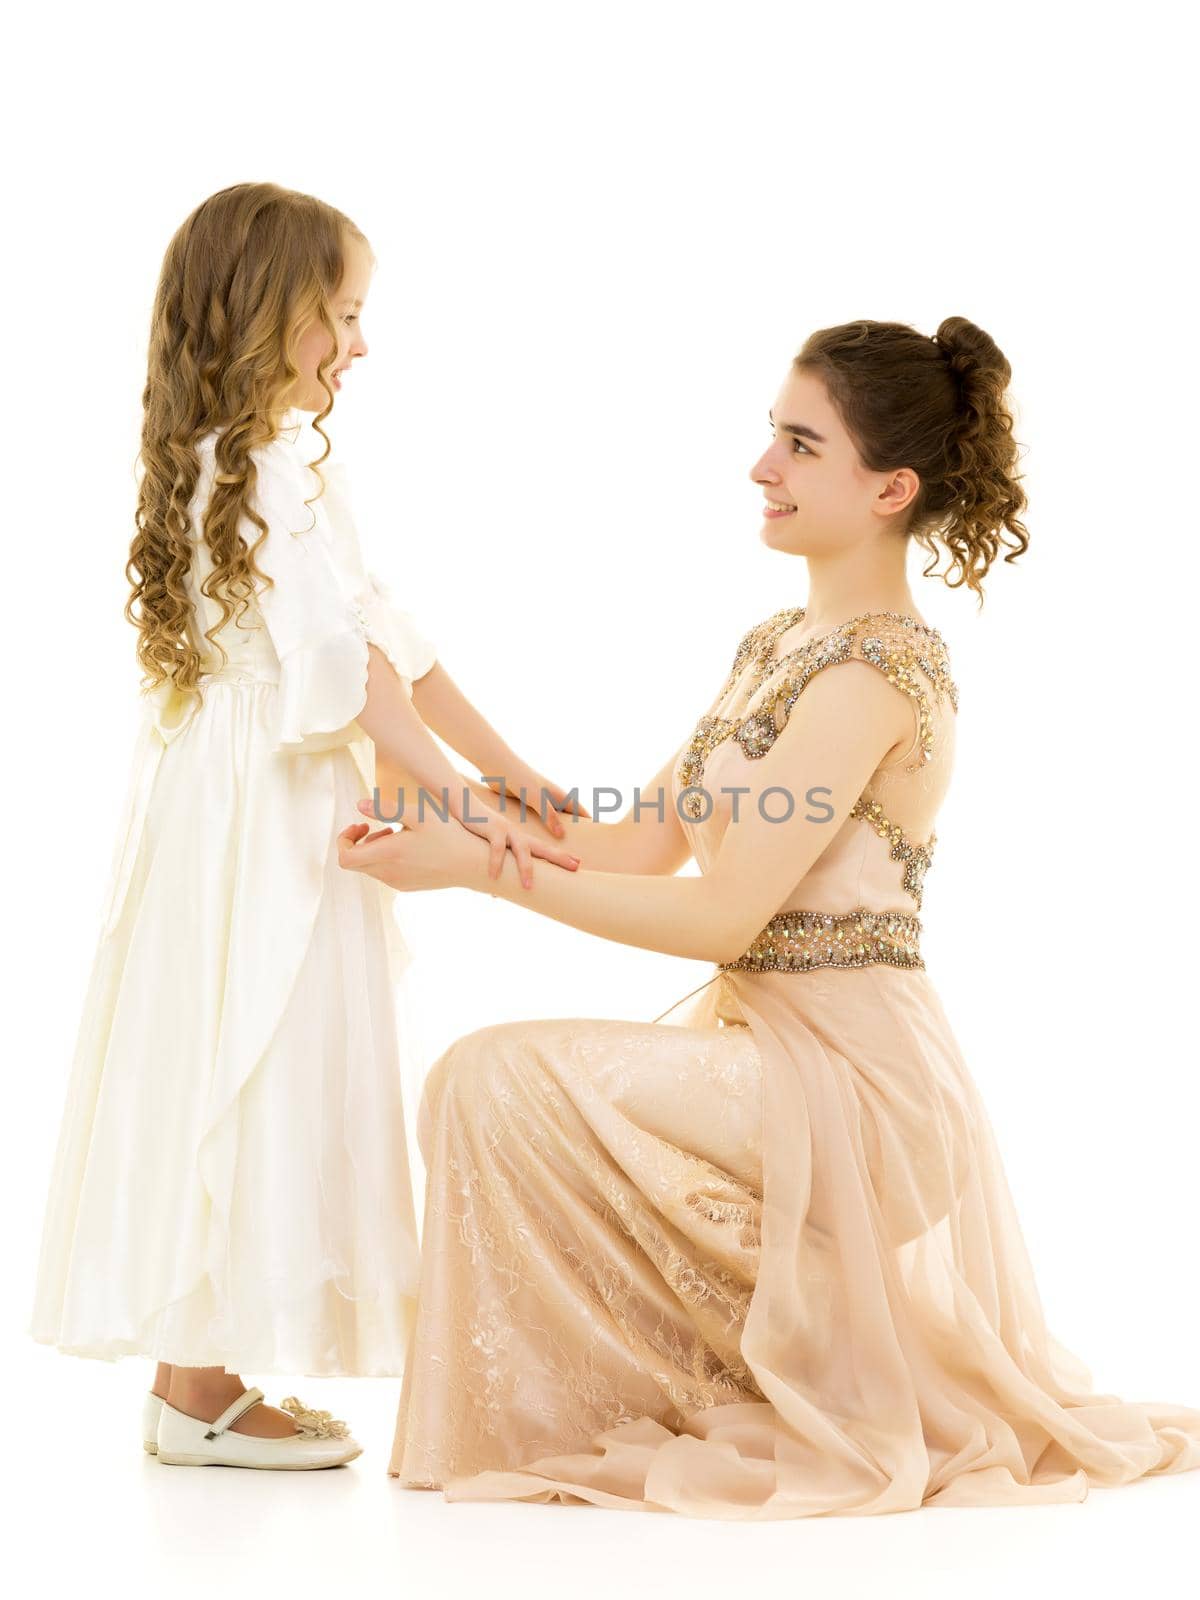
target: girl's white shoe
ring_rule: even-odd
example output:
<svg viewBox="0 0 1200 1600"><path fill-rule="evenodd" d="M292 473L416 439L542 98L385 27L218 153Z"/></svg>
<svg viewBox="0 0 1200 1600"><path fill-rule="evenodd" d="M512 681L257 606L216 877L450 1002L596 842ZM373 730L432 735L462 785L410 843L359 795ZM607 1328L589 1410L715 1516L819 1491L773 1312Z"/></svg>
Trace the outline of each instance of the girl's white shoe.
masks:
<svg viewBox="0 0 1200 1600"><path fill-rule="evenodd" d="M292 1416L300 1432L283 1438L258 1438L231 1431L231 1424L265 1397L259 1388L247 1389L211 1423L190 1416L162 1401L156 1439L158 1460L165 1465L224 1465L267 1469L300 1470L337 1466L350 1461L362 1453L362 1447L348 1432L347 1425L324 1411L311 1411L293 1396L283 1400L280 1407Z"/></svg>
<svg viewBox="0 0 1200 1600"><path fill-rule="evenodd" d="M154 1455L157 1451L157 1431L160 1414L164 1401L151 1391L147 1391L144 1399L142 1429L144 1450Z"/></svg>

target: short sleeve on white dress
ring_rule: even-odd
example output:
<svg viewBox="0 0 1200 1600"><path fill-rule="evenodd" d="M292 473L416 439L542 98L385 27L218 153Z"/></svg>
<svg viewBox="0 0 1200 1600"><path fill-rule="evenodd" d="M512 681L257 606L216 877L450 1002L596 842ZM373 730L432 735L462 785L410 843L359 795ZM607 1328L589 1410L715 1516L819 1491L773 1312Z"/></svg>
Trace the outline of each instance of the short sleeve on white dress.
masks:
<svg viewBox="0 0 1200 1600"><path fill-rule="evenodd" d="M368 639L382 650L399 676L411 683L421 678L435 665L437 658L435 647L420 629L411 614L395 606L388 586L374 573L367 573L360 595Z"/></svg>
<svg viewBox="0 0 1200 1600"><path fill-rule="evenodd" d="M327 483L321 506L327 514L334 539L338 567L346 579L357 612L366 629L367 639L382 650L397 674L409 688L435 665L437 658L435 647L409 612L397 606L389 587L376 573L366 570L344 464L338 460L328 460L320 467Z"/></svg>
<svg viewBox="0 0 1200 1600"><path fill-rule="evenodd" d="M266 525L266 534L246 515L240 529L259 571L271 582L257 584L254 597L259 626L264 630L278 666L273 749L288 753L316 753L368 738L356 721L366 702L369 644L377 645L408 690L437 662L435 648L408 611L398 608L384 582L364 567L341 461L328 457L317 470L310 463L320 454L316 436L301 423L250 452L255 471L248 503ZM213 470L211 449L204 456L208 472ZM171 730L161 728L164 742Z"/></svg>
<svg viewBox="0 0 1200 1600"><path fill-rule="evenodd" d="M277 748L328 748L327 734L347 732L366 702L367 661L367 623L338 571L332 541L318 501L306 505L320 486L286 440L274 440L252 452L257 474L250 501L269 529L254 554L255 564L273 583L259 587L256 601L279 662L280 681L277 702ZM252 544L260 532L248 518L244 536Z"/></svg>

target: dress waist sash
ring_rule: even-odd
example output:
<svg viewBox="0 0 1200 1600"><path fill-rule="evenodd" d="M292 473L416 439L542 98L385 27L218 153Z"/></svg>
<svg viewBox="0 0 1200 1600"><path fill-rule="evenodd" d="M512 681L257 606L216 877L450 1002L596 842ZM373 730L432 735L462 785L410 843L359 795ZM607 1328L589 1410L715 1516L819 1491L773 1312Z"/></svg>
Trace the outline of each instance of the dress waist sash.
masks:
<svg viewBox="0 0 1200 1600"><path fill-rule="evenodd" d="M659 1022L679 1005L731 972L800 972L825 967L859 967L876 964L924 969L919 947L921 924L918 915L896 911L872 911L861 907L849 913L836 914L809 910L791 910L774 915L743 955L731 962L721 963L707 981L653 1020ZM719 997L715 1008L720 1021L737 1021L739 1013L735 997L731 994Z"/></svg>
<svg viewBox="0 0 1200 1600"><path fill-rule="evenodd" d="M213 682L243 685L276 684L280 682L279 670L268 666L250 666L227 663L220 668L203 671L198 678L201 687Z"/></svg>
<svg viewBox="0 0 1200 1600"><path fill-rule="evenodd" d="M882 963L903 967L925 967L919 948L921 925L918 915L897 911L873 911L860 907L848 913L835 914L811 910L791 910L776 914L756 937L747 951L734 961L719 964L722 971L804 971L820 967L856 967Z"/></svg>

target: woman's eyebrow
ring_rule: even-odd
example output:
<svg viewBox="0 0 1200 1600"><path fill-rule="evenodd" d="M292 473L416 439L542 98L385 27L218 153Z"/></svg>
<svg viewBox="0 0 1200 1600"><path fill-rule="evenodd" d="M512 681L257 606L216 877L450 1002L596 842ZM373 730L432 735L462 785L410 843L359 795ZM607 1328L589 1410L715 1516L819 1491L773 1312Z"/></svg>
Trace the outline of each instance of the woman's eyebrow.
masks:
<svg viewBox="0 0 1200 1600"><path fill-rule="evenodd" d="M806 425L783 423L778 426L785 432L801 438L808 438L821 443L827 442L825 438ZM769 419L773 428L775 425L772 408L769 412Z"/></svg>

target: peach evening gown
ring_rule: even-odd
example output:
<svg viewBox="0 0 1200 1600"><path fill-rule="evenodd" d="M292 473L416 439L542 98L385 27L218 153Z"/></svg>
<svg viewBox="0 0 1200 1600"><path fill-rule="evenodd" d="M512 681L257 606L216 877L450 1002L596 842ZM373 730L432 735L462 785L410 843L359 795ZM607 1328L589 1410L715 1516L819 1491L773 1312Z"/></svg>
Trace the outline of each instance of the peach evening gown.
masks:
<svg viewBox="0 0 1200 1600"><path fill-rule="evenodd" d="M553 1500L735 1520L1084 1500L1090 1487L1200 1467L1200 1409L1093 1392L1089 1370L1049 1332L993 1132L920 954L922 888L953 763L958 696L941 634L897 613L871 613L777 656L774 643L805 614L794 608L767 618L742 639L725 685L676 762L674 790L700 870L713 863L743 762L766 754L812 675L853 659L872 664L909 698L915 724L910 749L880 767L822 854L744 955L717 970L681 1023L556 1018L485 1027L458 1040L432 1066L418 1112L418 1137L427 1173L417 1325L401 1392L390 1471L406 1487L442 1487L447 1500Z"/></svg>
<svg viewBox="0 0 1200 1600"><path fill-rule="evenodd" d="M111 1360L126 1356L263 1373L400 1376L415 1314L419 1248L402 1104L403 1066L420 1064L403 1000L410 954L393 917L396 891L337 865L336 840L374 784L374 746L355 718L364 705L369 643L382 648L407 689L435 664L434 648L363 564L343 463L323 462L324 495L312 466L325 444L302 411L290 410L276 439L254 450L253 504L269 528L254 560L274 581L218 633L228 661L202 635L220 620L219 606L201 592L213 564L199 531L218 465L215 431L198 440L199 476L189 508L194 557L187 581L192 636L205 661L199 696L180 693L169 680L147 695L67 1091L45 1213L30 1335L69 1354ZM248 546L261 534L247 516L239 529Z"/></svg>

